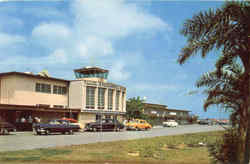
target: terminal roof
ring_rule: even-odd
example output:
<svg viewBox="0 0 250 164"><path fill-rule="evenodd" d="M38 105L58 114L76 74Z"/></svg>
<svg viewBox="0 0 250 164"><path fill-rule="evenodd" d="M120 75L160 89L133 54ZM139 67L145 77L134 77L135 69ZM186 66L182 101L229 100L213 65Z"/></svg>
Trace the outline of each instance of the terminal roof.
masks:
<svg viewBox="0 0 250 164"><path fill-rule="evenodd" d="M84 67L79 69L75 69L74 72L76 72L84 74L88 74L101 73L105 73L110 71L97 67L93 67L87 66L89 67Z"/></svg>

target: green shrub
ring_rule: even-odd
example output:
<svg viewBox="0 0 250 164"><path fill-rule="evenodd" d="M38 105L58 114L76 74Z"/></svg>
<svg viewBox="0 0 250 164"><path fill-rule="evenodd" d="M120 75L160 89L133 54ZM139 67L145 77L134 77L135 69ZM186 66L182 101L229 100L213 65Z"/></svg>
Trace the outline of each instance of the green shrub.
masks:
<svg viewBox="0 0 250 164"><path fill-rule="evenodd" d="M236 152L239 139L238 139L239 137L236 130L234 129L230 129L226 131L222 138L216 140L216 142L208 145L208 149L210 154L211 160L212 158L212 163L217 164L217 163L228 164L237 163L237 152Z"/></svg>

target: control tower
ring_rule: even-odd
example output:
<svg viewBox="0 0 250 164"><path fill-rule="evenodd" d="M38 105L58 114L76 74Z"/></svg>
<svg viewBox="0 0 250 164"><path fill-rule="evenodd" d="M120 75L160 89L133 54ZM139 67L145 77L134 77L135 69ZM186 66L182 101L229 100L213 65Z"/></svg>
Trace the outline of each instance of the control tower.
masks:
<svg viewBox="0 0 250 164"><path fill-rule="evenodd" d="M81 69L76 69L74 70L75 76L77 80L86 80L102 82L107 82L108 75L109 71L98 67L86 66L88 67L79 68Z"/></svg>

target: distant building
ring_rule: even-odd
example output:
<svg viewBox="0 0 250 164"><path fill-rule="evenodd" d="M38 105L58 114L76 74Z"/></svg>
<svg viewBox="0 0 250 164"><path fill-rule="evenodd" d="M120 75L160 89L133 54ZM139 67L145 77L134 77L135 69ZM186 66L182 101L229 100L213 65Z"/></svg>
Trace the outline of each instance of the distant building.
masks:
<svg viewBox="0 0 250 164"><path fill-rule="evenodd" d="M149 115L158 117L163 118L163 117L168 118L185 118L189 116L189 112L191 111L179 109L171 109L166 106L167 105L155 104L147 103L143 103L144 107L143 109L143 113Z"/></svg>
<svg viewBox="0 0 250 164"><path fill-rule="evenodd" d="M43 72L39 74L16 72L12 72L0 73L0 119L5 120L16 125L17 126L24 127L22 123L26 123L29 127L31 120L38 116L43 122L53 119L57 119L63 117L70 117L75 119L84 124L90 121L94 121L102 117L122 119L126 112L126 88L119 85L107 82L108 74L108 70L103 69L96 67L86 67L84 68L74 70L76 78L75 80L66 80L57 78L49 77L47 72Z"/></svg>

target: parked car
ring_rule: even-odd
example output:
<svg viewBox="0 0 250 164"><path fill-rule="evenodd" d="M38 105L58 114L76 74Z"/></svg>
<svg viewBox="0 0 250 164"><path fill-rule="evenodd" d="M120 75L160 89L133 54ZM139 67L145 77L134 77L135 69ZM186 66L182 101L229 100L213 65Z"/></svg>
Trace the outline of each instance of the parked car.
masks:
<svg viewBox="0 0 250 164"><path fill-rule="evenodd" d="M2 135L9 134L9 132L11 132L16 131L16 127L10 123L5 121L0 121L0 134Z"/></svg>
<svg viewBox="0 0 250 164"><path fill-rule="evenodd" d="M178 125L178 123L174 120L168 120L166 121L165 121L161 124L163 124L163 127L177 127Z"/></svg>
<svg viewBox="0 0 250 164"><path fill-rule="evenodd" d="M86 124L85 127L85 131L95 131L93 132L100 131L119 131L123 129L124 129L124 125L117 120L111 119L101 119L103 120L98 120L95 122L91 122Z"/></svg>
<svg viewBox="0 0 250 164"><path fill-rule="evenodd" d="M130 120L130 121L126 123L126 129L129 130L148 130L152 128L152 126L145 120L140 119L136 119L134 120Z"/></svg>
<svg viewBox="0 0 250 164"><path fill-rule="evenodd" d="M198 120L198 124L203 125L213 125L213 122L211 120L207 119L200 119L202 120Z"/></svg>
<svg viewBox="0 0 250 164"><path fill-rule="evenodd" d="M72 125L76 125L80 127L80 130L83 130L84 128L84 126L76 120L75 119L63 117L63 118L60 119L65 120L70 121L68 122Z"/></svg>
<svg viewBox="0 0 250 164"><path fill-rule="evenodd" d="M66 120L56 119L57 120L52 120L48 123L47 124L39 123L35 125L34 126L35 132L36 130L37 135L45 134L47 135L51 133L59 133L66 134L64 133L72 134L76 131L79 131L80 127L78 125L74 125L70 124L70 122Z"/></svg>
<svg viewBox="0 0 250 164"><path fill-rule="evenodd" d="M181 120L183 121L176 122L180 125L187 125L191 124L191 123L185 120Z"/></svg>

